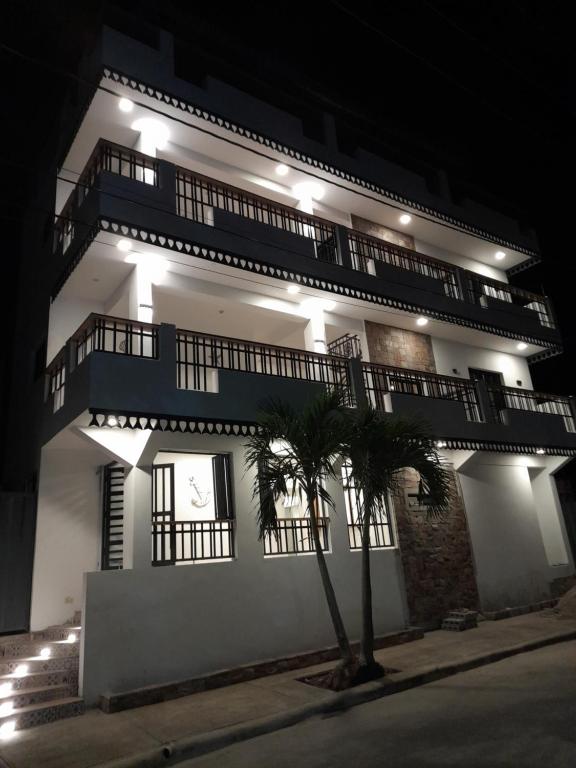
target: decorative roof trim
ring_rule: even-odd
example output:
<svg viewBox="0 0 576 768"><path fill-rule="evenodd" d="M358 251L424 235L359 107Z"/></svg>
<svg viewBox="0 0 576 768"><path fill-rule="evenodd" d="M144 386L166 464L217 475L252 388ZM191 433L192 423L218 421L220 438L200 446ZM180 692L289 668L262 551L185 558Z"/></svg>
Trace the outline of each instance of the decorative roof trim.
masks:
<svg viewBox="0 0 576 768"><path fill-rule="evenodd" d="M246 437L255 434L258 429L257 424L253 422L234 421L219 419L210 419L195 417L172 416L116 411L108 409L89 409L91 418L89 426L106 427L108 418L113 416L117 422L113 429L136 429L180 433ZM441 436L442 448L452 450L468 450L537 455L543 446L518 443L446 438ZM545 451L546 455L576 456L576 448L546 446Z"/></svg>
<svg viewBox="0 0 576 768"><path fill-rule="evenodd" d="M390 199L395 202L426 214L468 233L498 245L504 246L532 257L527 266L540 262L540 257L537 252L456 218L399 193L357 176L307 154L293 147L212 112L175 96L160 88L148 84L118 70L106 66L102 69L104 78L125 85L146 95L234 133L241 137L249 139L306 164Z"/></svg>

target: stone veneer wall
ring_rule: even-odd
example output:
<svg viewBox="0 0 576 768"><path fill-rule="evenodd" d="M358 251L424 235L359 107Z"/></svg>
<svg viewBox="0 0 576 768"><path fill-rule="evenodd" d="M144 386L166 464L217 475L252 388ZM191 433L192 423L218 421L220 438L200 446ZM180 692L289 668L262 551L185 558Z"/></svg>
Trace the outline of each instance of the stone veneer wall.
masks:
<svg viewBox="0 0 576 768"><path fill-rule="evenodd" d="M453 474L453 501L449 511L442 520L428 520L425 508L413 506L414 502L407 497L409 493L417 494L419 474L411 469L405 469L402 481L402 490L394 497L394 508L398 541L402 562L410 623L425 628L436 627L450 610L462 608L477 610L479 606L479 599L464 503L455 474Z"/></svg>
<svg viewBox="0 0 576 768"><path fill-rule="evenodd" d="M397 245L414 250L415 246L413 237L405 233L395 231L377 223L359 217L352 214L351 219L352 228L358 231L376 238L382 239Z"/></svg>
<svg viewBox="0 0 576 768"><path fill-rule="evenodd" d="M371 362L391 366L414 369L432 373L436 373L436 368L431 339L428 335L365 320L365 329L369 354Z"/></svg>

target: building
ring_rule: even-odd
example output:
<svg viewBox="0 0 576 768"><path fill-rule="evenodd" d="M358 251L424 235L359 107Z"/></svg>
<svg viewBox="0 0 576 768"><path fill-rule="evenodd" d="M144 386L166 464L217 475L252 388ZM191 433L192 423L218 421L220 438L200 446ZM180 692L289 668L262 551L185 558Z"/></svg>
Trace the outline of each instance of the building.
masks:
<svg viewBox="0 0 576 768"><path fill-rule="evenodd" d="M281 536L259 542L243 445L263 401L274 395L300 405L326 386L344 385L352 406L367 399L386 413L419 414L433 426L441 451L451 465L458 499L445 522L428 525L416 498L417 479L407 470L404 489L374 531L373 574L376 630L379 635L413 625L433 626L453 607L499 610L548 600L553 582L574 575L574 565L553 475L576 454L575 410L569 397L533 392L529 363L561 351L560 336L548 298L514 287L508 279L539 260L536 238L513 221L469 201L459 205L414 174L362 150L350 156L339 151L333 121L325 115L325 142L307 138L298 119L212 78L200 86L177 76L170 35L142 41L105 27L98 46L86 59L83 77L97 83L89 106L78 121L57 179L56 232L52 257L42 273L51 301L45 348L46 368L31 609L31 630L62 623L81 611L80 692L90 706L102 693L124 691L323 648L333 642L302 507L292 497L279 504ZM354 489L348 487L344 480L330 488L338 507L322 524L330 569L350 636L359 636L359 533L353 524Z"/></svg>

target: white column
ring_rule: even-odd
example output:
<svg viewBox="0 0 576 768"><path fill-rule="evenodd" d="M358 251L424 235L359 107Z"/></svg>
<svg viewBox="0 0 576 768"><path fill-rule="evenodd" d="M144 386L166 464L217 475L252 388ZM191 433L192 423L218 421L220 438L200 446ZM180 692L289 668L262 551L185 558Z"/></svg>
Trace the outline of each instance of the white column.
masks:
<svg viewBox="0 0 576 768"><path fill-rule="evenodd" d="M129 319L141 322L152 323L154 314L152 281L150 271L144 264L136 264L131 274L129 285Z"/></svg>
<svg viewBox="0 0 576 768"><path fill-rule="evenodd" d="M151 468L142 468L135 466L126 470L124 489L124 569L147 568L152 567L151 513Z"/></svg>
<svg viewBox="0 0 576 768"><path fill-rule="evenodd" d="M305 347L307 351L311 351L323 354L327 352L325 321L324 311L320 308L316 308L311 311L309 319L304 331Z"/></svg>

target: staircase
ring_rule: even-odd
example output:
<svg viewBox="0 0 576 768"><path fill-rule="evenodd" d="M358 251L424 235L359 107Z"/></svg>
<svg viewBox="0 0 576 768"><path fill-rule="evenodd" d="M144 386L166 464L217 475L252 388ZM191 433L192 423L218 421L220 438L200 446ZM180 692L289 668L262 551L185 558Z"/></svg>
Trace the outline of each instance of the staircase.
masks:
<svg viewBox="0 0 576 768"><path fill-rule="evenodd" d="M13 732L84 713L83 700L78 697L79 647L81 627L79 614L76 614L71 624L50 627L42 631L0 638L0 741L9 738Z"/></svg>

